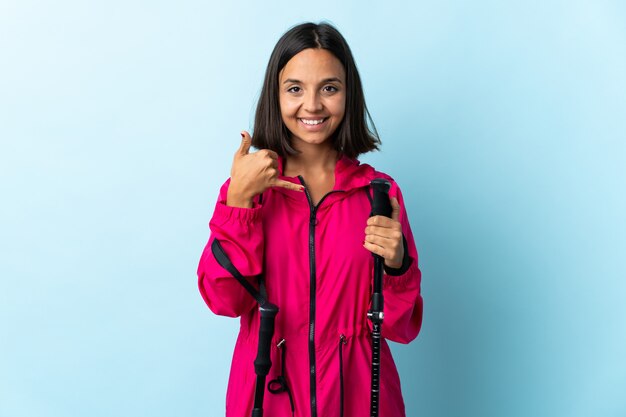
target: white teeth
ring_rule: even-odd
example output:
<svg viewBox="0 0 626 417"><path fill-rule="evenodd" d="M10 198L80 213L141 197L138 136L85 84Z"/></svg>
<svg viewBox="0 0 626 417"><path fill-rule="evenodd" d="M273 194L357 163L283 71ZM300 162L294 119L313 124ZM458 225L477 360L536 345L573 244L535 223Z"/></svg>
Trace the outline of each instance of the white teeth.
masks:
<svg viewBox="0 0 626 417"><path fill-rule="evenodd" d="M314 120L310 120L300 119L304 124L311 125L317 125L323 122L325 119Z"/></svg>

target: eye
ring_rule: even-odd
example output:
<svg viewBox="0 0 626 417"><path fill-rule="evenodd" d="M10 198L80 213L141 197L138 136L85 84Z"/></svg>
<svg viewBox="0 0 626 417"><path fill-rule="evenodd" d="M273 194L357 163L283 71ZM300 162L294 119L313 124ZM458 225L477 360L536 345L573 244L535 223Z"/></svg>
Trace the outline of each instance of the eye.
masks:
<svg viewBox="0 0 626 417"><path fill-rule="evenodd" d="M293 93L297 93L301 92L301 88L298 86L292 86L286 91Z"/></svg>
<svg viewBox="0 0 626 417"><path fill-rule="evenodd" d="M326 85L328 86L324 86L322 90L325 92L330 93L334 93L340 90L336 87L332 85Z"/></svg>

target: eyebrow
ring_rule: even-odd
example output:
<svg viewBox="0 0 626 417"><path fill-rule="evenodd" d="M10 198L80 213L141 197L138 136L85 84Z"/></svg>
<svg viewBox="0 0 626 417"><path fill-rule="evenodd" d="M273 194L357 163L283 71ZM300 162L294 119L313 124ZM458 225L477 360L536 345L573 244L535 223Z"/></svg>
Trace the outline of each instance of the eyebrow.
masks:
<svg viewBox="0 0 626 417"><path fill-rule="evenodd" d="M330 77L332 78L327 78L323 80L322 79L322 83L335 82L342 83L342 82L339 78L335 77ZM283 84L290 83L295 83L302 84L302 81L295 79L293 79L289 78L291 79L286 79L283 83Z"/></svg>

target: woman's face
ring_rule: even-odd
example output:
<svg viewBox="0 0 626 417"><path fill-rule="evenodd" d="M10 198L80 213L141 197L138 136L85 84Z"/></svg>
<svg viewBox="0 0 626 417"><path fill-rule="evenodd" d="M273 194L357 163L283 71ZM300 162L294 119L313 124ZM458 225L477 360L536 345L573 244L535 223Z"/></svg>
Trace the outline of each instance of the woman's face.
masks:
<svg viewBox="0 0 626 417"><path fill-rule="evenodd" d="M300 52L290 59L279 74L279 96L280 108L283 122L292 134L292 146L297 149L306 144L318 145L326 143L327 139L334 133L344 117L346 97L345 71L341 63L333 54L326 50L309 48Z"/></svg>

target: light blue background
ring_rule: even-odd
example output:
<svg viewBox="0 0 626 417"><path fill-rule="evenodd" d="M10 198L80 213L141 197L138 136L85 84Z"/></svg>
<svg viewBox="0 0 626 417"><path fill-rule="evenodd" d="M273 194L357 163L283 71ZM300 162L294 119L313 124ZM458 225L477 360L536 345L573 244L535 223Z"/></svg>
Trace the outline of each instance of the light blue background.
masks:
<svg viewBox="0 0 626 417"><path fill-rule="evenodd" d="M392 347L400 370L408 416L440 417L613 417L626 416L626 270L624 266L626 197L626 9L622 1L420 1L401 3L320 1L308 4L251 2L69 1L1 0L0 5L0 417L223 416L226 382L238 321L211 315L196 289L195 267L208 235L208 223L218 188L228 175L240 130L250 128L264 70L274 43L287 28L300 21L328 19L339 27L350 43L361 72L371 113L383 138L383 151L363 159L395 177L402 186L421 258L425 315L422 333L412 345Z"/></svg>

